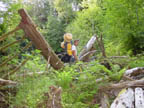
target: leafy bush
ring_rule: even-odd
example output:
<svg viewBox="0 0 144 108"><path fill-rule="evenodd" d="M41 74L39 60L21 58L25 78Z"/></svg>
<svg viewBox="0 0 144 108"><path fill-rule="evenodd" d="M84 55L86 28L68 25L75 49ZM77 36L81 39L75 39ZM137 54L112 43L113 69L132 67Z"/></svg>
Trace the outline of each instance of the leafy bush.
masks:
<svg viewBox="0 0 144 108"><path fill-rule="evenodd" d="M80 39L80 43L79 47L82 48L94 33L98 34L102 31L101 30L100 26L102 22L102 16L103 18L102 12L100 7L99 9L99 7L95 5L95 6L90 7L87 9L81 10L83 11L78 12L76 19L69 25L68 26L66 29L66 32L71 32L73 34L74 38L76 38Z"/></svg>
<svg viewBox="0 0 144 108"><path fill-rule="evenodd" d="M18 91L15 98L13 99L15 100L12 105L13 106L19 107L23 107L36 108L37 103L41 101L42 101L43 95L45 93L49 91L49 86L55 84L49 79L51 78L44 76L40 76L42 77L26 78L23 82L25 83L23 83L18 87Z"/></svg>

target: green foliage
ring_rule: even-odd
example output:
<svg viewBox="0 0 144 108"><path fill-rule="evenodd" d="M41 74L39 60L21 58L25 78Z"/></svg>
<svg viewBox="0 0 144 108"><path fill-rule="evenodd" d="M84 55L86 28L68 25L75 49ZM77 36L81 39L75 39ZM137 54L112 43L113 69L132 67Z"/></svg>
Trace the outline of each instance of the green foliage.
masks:
<svg viewBox="0 0 144 108"><path fill-rule="evenodd" d="M142 40L144 39L143 34L143 25L142 27L143 21L143 16L142 12L143 10L142 6L143 2L142 0L131 1L127 0L126 1L120 0L105 0L104 5L106 9L105 12L104 23L103 28L104 32L108 39L109 40L107 44L110 42L113 42L113 46L120 46L118 47L112 47L112 49L116 49L120 52L124 54L130 51L136 54L141 52L143 48Z"/></svg>
<svg viewBox="0 0 144 108"><path fill-rule="evenodd" d="M62 20L67 24L68 24L72 21L75 16L75 12L73 11L72 10L72 6L71 2L73 1L69 0L55 0L54 3L54 7L55 7L58 14L58 17Z"/></svg>
<svg viewBox="0 0 144 108"><path fill-rule="evenodd" d="M48 20L46 28L43 32L46 39L53 49L53 50L57 52L61 51L60 44L63 40L64 29L65 27L63 24L63 23L53 16L49 16L48 19L50 20Z"/></svg>
<svg viewBox="0 0 144 108"><path fill-rule="evenodd" d="M82 11L78 12L76 19L69 25L68 26L66 29L66 32L71 32L73 34L74 38L76 38L80 39L80 42L79 47L82 48L94 33L99 34L101 33L101 28L100 26L102 22L102 16L103 18L102 12L100 7L99 9L99 7L95 5L96 6L89 7L89 8Z"/></svg>
<svg viewBox="0 0 144 108"><path fill-rule="evenodd" d="M137 56L139 57L135 57L131 58L131 60L128 65L130 68L141 67L143 67L144 66L144 62L143 59L144 61L144 56Z"/></svg>
<svg viewBox="0 0 144 108"><path fill-rule="evenodd" d="M60 72L56 71L57 83L57 84L63 88L64 89L66 89L70 87L70 85L72 82L74 74L75 74L73 69L71 67L69 71L64 71Z"/></svg>
<svg viewBox="0 0 144 108"><path fill-rule="evenodd" d="M46 94L49 90L49 86L55 84L48 78L50 77L42 76L41 77L27 78L22 82L25 82L21 84L23 85L19 85L17 94L15 98L13 99L15 100L12 105L11 108L12 106L19 107L23 107L36 108L37 103L42 101L42 99L45 92Z"/></svg>
<svg viewBox="0 0 144 108"><path fill-rule="evenodd" d="M120 69L118 66L114 65L112 70L108 70L105 66L101 65L98 61L94 61L87 64L86 62L85 64L80 62L75 65L71 66L73 67L66 68L58 73L56 74L60 75L57 77L58 85L62 85L63 88L62 99L63 104L64 108L74 108L72 107L78 108L78 106L84 108L90 107L93 108L98 108L98 104L94 105L91 103L94 98L95 95L97 95L97 91L100 86L105 85L110 81L115 80L115 81L119 81L121 78L121 77L125 71L125 69ZM103 79L102 82L96 83L96 79L98 79L101 78ZM64 86L64 85L68 85L69 86ZM69 78L70 80L66 79Z"/></svg>

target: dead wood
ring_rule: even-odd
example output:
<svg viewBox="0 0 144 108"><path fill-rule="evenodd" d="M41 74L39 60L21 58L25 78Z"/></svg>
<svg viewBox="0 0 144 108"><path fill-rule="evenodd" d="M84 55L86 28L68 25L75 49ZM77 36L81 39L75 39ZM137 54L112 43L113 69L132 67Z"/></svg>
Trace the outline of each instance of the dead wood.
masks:
<svg viewBox="0 0 144 108"><path fill-rule="evenodd" d="M42 71L43 72L30 72L22 74L17 74L16 77L24 77L36 75L42 75L46 73Z"/></svg>
<svg viewBox="0 0 144 108"><path fill-rule="evenodd" d="M16 85L17 83L13 81L9 80L5 80L0 78L0 86L11 85Z"/></svg>
<svg viewBox="0 0 144 108"><path fill-rule="evenodd" d="M36 48L40 50L42 55L43 55L46 60L48 60L48 57L51 56L50 63L53 68L58 70L59 69L63 68L64 66L62 62L58 57L53 51L49 44L47 42L42 35L36 28L36 26L30 17L24 9L20 9L19 12L20 15L22 19L21 18L21 22L19 26L23 29L25 33L35 46Z"/></svg>
<svg viewBox="0 0 144 108"><path fill-rule="evenodd" d="M134 92L132 88L128 88L127 90L125 89L122 90L112 104L110 108L134 108Z"/></svg>
<svg viewBox="0 0 144 108"><path fill-rule="evenodd" d="M96 39L99 46L102 52L102 55L105 59L106 55L104 45L102 37L103 39L103 37L101 33L100 37L99 39L97 35L96 38Z"/></svg>
<svg viewBox="0 0 144 108"><path fill-rule="evenodd" d="M9 72L5 75L2 77L5 79L7 79L9 75L11 75L18 71L21 67L25 65L25 63L31 58L28 58L24 60L20 65L10 72Z"/></svg>
<svg viewBox="0 0 144 108"><path fill-rule="evenodd" d="M112 57L108 57L111 58L130 58L127 56L110 56Z"/></svg>
<svg viewBox="0 0 144 108"><path fill-rule="evenodd" d="M144 67L138 67L131 69L127 70L124 74L126 76L130 76L130 77L139 75L140 74L144 73Z"/></svg>
<svg viewBox="0 0 144 108"><path fill-rule="evenodd" d="M139 88L135 88L135 108L144 108L144 93L143 89L138 87Z"/></svg>
<svg viewBox="0 0 144 108"><path fill-rule="evenodd" d="M4 61L1 65L0 63L0 67L1 67L5 65L14 58L18 56L20 53L16 53L15 55L9 57L5 60ZM29 43L24 47L20 50L22 51L28 48L33 44L31 42Z"/></svg>
<svg viewBox="0 0 144 108"><path fill-rule="evenodd" d="M118 89L127 88L135 86L136 87L137 86L138 87L140 85L144 86L144 79L141 80L129 81L128 81L116 84L109 84L106 86L101 86L99 89L103 91L105 91L113 89Z"/></svg>
<svg viewBox="0 0 144 108"><path fill-rule="evenodd" d="M79 57L79 60L83 61L87 61L87 57L91 55L86 53L88 53L88 52L93 50L93 46L96 40L96 36L95 35L91 37L91 38L85 46L80 53L78 57Z"/></svg>
<svg viewBox="0 0 144 108"><path fill-rule="evenodd" d="M45 97L43 101L40 103L38 103L37 108L62 108L61 100L61 96L62 90L60 87L50 86L50 91L49 92L44 94L44 98Z"/></svg>
<svg viewBox="0 0 144 108"><path fill-rule="evenodd" d="M104 108L109 108L110 104L109 106L109 99L107 94L103 93L101 95L101 107Z"/></svg>

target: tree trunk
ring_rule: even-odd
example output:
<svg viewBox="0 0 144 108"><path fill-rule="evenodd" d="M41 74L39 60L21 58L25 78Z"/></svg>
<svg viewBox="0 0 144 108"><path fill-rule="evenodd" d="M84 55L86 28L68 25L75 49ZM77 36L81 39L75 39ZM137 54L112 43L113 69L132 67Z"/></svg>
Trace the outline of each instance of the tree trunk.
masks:
<svg viewBox="0 0 144 108"><path fill-rule="evenodd" d="M135 88L135 108L144 108L144 92L142 88Z"/></svg>
<svg viewBox="0 0 144 108"><path fill-rule="evenodd" d="M129 88L127 89L129 90L124 89L120 92L117 98L115 99L110 108L134 108L134 93L133 89Z"/></svg>
<svg viewBox="0 0 144 108"><path fill-rule="evenodd" d="M42 55L43 55L46 60L48 60L48 59L50 55L51 60L50 58L50 64L53 68L59 70L57 69L61 69L64 66L62 62L58 57L53 51L51 47L49 45L44 38L36 28L36 26L33 22L30 17L24 9L20 9L19 12L20 15L22 19L21 18L21 22L19 26L21 28L22 28L28 37L32 42L35 46L36 48L40 50Z"/></svg>
<svg viewBox="0 0 144 108"><path fill-rule="evenodd" d="M93 46L96 40L96 36L95 35L91 37L91 38L86 45L82 50L79 55L79 60L83 61L87 61L89 57L89 56L92 54L88 52L91 52L93 50Z"/></svg>

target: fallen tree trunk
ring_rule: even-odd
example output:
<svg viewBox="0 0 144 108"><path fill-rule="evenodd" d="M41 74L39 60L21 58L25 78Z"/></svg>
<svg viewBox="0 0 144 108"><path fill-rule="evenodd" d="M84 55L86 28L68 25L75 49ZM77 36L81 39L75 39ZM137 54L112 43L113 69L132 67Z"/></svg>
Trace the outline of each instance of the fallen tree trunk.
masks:
<svg viewBox="0 0 144 108"><path fill-rule="evenodd" d="M139 87L137 86L144 86L144 79L141 80L129 81L121 83L115 84L108 84L110 85L100 87L100 90L105 91L113 89L119 89L131 87L135 86Z"/></svg>
<svg viewBox="0 0 144 108"><path fill-rule="evenodd" d="M17 83L13 81L9 80L5 80L0 78L0 86L11 85L16 85Z"/></svg>
<svg viewBox="0 0 144 108"><path fill-rule="evenodd" d="M90 57L90 55L88 52L93 50L93 46L96 40L96 36L95 35L91 37L91 38L86 45L82 50L79 55L78 58L79 56L79 60L83 61L87 61L89 55ZM88 53L87 55L84 54ZM85 55L85 56L84 57L84 55Z"/></svg>
<svg viewBox="0 0 144 108"><path fill-rule="evenodd" d="M19 25L20 28L22 28L28 37L32 42L35 46L36 48L40 50L42 55L43 55L46 60L48 60L49 56L50 58L50 64L54 69L58 69L56 70L63 68L61 67L65 67L64 66L62 62L58 57L53 51L49 44L46 41L40 32L36 29L36 25L33 22L30 17L24 9L20 9L19 12L20 15L22 19L21 18L21 23Z"/></svg>
<svg viewBox="0 0 144 108"><path fill-rule="evenodd" d="M135 108L144 108L144 93L143 89L138 87L139 88L135 88Z"/></svg>
<svg viewBox="0 0 144 108"><path fill-rule="evenodd" d="M126 71L124 75L127 76L131 76L129 77L134 76L144 73L144 67L135 67L137 68L130 69Z"/></svg>
<svg viewBox="0 0 144 108"><path fill-rule="evenodd" d="M124 89L120 92L117 98L115 99L110 108L134 108L134 93L133 89L129 88L127 89L129 90Z"/></svg>

